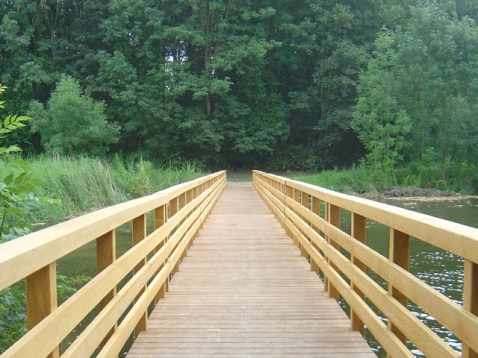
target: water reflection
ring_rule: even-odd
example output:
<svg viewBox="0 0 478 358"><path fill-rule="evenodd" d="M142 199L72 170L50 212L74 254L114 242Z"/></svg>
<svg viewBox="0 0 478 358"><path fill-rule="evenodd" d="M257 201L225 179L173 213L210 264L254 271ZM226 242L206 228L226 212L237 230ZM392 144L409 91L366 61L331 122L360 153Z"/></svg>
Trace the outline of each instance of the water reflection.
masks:
<svg viewBox="0 0 478 358"><path fill-rule="evenodd" d="M412 238L410 244L410 264L409 271L417 277L456 303L462 305L462 298L464 274L463 269L464 263L462 258L442 250L422 241ZM408 209L478 228L478 200L474 199L456 201L424 202L396 202L390 203ZM451 333L430 315L410 301L409 306L410 311L455 350L461 351L461 343L458 338ZM389 246L389 229L380 224L373 222L367 222L367 245L388 258ZM368 331L366 337L378 357L383 357L387 355ZM368 274L385 289L387 289L387 283L372 271L368 270ZM425 356L413 344L409 343L409 348L416 357ZM386 323L386 318L382 319Z"/></svg>

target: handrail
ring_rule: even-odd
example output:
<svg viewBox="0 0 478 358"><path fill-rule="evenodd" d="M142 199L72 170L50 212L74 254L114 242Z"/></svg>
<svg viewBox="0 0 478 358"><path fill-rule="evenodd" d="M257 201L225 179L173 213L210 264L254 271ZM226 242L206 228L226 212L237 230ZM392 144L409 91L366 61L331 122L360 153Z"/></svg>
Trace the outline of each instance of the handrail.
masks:
<svg viewBox="0 0 478 358"><path fill-rule="evenodd" d="M96 306L100 311L90 324L66 350L61 357L89 357L99 348L98 357L117 356L132 333L136 335L146 328L148 306L165 296L170 278L174 275L199 229L225 186L226 172L222 171L189 182L177 185L149 196L103 209L0 245L0 291L26 277L27 287L27 309L29 332L5 352L0 357L59 357L59 344ZM97 275L60 306L57 308L56 261L77 249L93 241L97 243ZM133 221L132 240L134 246L116 260L115 229L129 221ZM154 231L148 235L146 231L146 215L154 211ZM118 292L117 285L133 271L133 275Z"/></svg>
<svg viewBox="0 0 478 358"><path fill-rule="evenodd" d="M428 357L459 357L460 355L443 341L410 312L407 307L409 300L415 303L461 340L463 357L478 357L478 229L473 228L389 205L347 195L282 177L258 171L253 171L253 182L256 189L300 249L303 256L310 258L311 270L322 272L328 294L338 300L340 295L350 306L351 328L364 334L365 324L389 355L395 357L414 357L405 344L408 339ZM410 236L464 258L464 293L463 306L456 303L408 272ZM390 257L385 257L365 245L367 218L390 227ZM351 216L351 235L340 229L340 208L349 211ZM384 290L365 273L366 266L388 282L388 290ZM365 296L387 317L388 324L383 323L366 301ZM351 255L349 260L343 253L343 249ZM321 216L321 205L325 207L325 213Z"/></svg>

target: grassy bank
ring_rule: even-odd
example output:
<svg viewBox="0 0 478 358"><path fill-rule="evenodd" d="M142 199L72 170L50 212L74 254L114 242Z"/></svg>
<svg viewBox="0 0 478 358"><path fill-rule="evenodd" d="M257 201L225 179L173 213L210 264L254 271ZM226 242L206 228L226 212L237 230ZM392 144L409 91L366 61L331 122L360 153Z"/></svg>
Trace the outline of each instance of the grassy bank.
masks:
<svg viewBox="0 0 478 358"><path fill-rule="evenodd" d="M61 200L61 206L55 205L49 205L39 210L35 211L33 221L38 222L55 223L70 217L153 193L179 183L191 180L204 175L204 173L190 165L186 164L179 168L169 167L157 168L147 161L126 162L117 157L107 160L89 158L85 157L75 158L62 158L41 157L29 160L33 172L41 178L45 184L37 189L37 195Z"/></svg>
<svg viewBox="0 0 478 358"><path fill-rule="evenodd" d="M478 169L471 167L455 168L449 172L444 181L441 170L431 169L424 169L418 172L407 169L398 169L391 173L386 173L361 167L355 167L347 170L340 170L336 169L313 174L308 174L290 175L291 178L333 190L349 194L356 193L362 193L381 192L396 187L413 187L446 191L453 191L465 195L478 195Z"/></svg>

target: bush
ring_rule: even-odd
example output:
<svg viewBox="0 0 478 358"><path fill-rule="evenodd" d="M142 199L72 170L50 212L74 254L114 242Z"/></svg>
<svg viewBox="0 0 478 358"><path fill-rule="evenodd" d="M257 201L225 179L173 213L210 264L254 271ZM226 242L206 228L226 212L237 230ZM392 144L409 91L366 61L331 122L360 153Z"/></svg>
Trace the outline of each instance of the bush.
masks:
<svg viewBox="0 0 478 358"><path fill-rule="evenodd" d="M109 145L118 141L119 125L107 123L103 103L94 101L89 97L81 93L80 84L70 76L63 76L48 102L46 108L39 102L32 102L28 114L36 120L31 130L40 133L43 145L47 152L63 155L83 154L96 155L104 155L108 149Z"/></svg>

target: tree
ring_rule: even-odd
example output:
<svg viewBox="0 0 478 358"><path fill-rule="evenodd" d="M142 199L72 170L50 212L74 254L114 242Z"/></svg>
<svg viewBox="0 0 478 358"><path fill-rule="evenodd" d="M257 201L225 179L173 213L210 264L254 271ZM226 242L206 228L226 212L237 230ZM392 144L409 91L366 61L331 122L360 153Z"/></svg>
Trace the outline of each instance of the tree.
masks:
<svg viewBox="0 0 478 358"><path fill-rule="evenodd" d="M40 132L42 143L46 150L52 153L71 155L83 154L92 155L104 155L110 144L115 143L118 139L119 127L115 124L108 123L104 114L104 103L96 102L90 97L82 93L79 83L70 76L63 76L48 102L46 108L39 102L32 102L29 115L38 118L32 128L33 132Z"/></svg>
<svg viewBox="0 0 478 358"><path fill-rule="evenodd" d="M434 166L441 169L443 181L447 181L447 170L462 163L476 163L476 138L478 134L478 128L473 116L478 107L478 54L473 50L478 44L478 29L472 20L465 19L459 20L448 15L435 4L426 4L412 9L412 16L408 25L381 34L375 43L376 49L367 69L361 77L359 88L359 97L354 115L354 127L362 141L369 151L369 158L388 158L391 168L403 159L417 167Z"/></svg>
<svg viewBox="0 0 478 358"><path fill-rule="evenodd" d="M394 37L388 31L378 37L375 43L376 49L374 57L369 63L367 71L360 78L360 83L357 90L358 98L351 127L358 133L359 138L368 152L367 161L374 169L383 171L390 175L395 165L403 155L403 150L406 146L406 135L411 131L411 121L402 104L398 102L395 94L398 81L393 69L400 65L396 54L391 46Z"/></svg>

